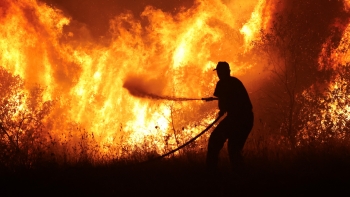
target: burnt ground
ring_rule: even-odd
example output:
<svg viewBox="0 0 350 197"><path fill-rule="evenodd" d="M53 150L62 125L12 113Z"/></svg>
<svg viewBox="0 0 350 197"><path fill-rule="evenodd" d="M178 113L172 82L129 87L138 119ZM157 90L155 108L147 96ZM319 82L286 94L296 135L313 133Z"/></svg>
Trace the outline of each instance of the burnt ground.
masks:
<svg viewBox="0 0 350 197"><path fill-rule="evenodd" d="M18 169L14 172L2 171L1 180L1 191L0 196L123 196L306 196L317 195L348 196L350 192L350 158L324 158L323 159L311 160L306 159L282 162L282 163L251 160L246 168L235 172L230 171L225 165L221 166L220 173L215 175L208 174L202 161L193 161L177 159L163 160L140 165L136 164L127 165L118 163L96 166L82 163L71 166L44 165L35 169Z"/></svg>

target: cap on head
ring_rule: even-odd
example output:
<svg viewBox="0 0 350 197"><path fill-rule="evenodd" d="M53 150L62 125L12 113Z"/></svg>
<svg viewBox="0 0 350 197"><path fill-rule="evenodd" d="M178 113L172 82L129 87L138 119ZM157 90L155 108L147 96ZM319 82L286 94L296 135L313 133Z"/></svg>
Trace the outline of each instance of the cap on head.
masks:
<svg viewBox="0 0 350 197"><path fill-rule="evenodd" d="M214 68L214 72L216 70L223 71L227 70L225 71L230 71L230 68L228 63L226 62L218 62L218 63L215 69Z"/></svg>

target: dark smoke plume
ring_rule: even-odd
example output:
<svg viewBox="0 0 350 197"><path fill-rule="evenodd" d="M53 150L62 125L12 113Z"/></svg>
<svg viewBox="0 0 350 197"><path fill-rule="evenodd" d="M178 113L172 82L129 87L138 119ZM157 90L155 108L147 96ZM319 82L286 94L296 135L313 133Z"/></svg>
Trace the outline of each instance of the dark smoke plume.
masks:
<svg viewBox="0 0 350 197"><path fill-rule="evenodd" d="M140 17L146 6L151 6L169 13L175 13L179 12L183 8L188 8L193 6L195 0L179 0L175 1L155 0L134 0L130 1L122 0L73 0L69 1L65 0L39 0L53 7L59 8L59 9L64 11L66 15L69 15L75 21L85 24L88 29L90 30L93 37L97 38L105 36L108 32L110 26L109 21L116 16L129 11L136 17Z"/></svg>
<svg viewBox="0 0 350 197"><path fill-rule="evenodd" d="M287 69L296 69L298 76L300 88L301 91L318 81L321 78L325 79L326 70L319 70L319 56L326 43L328 42L329 52L338 46L343 35L346 27L349 22L349 13L345 11L343 1L315 0L298 1L294 0L286 0L282 1L274 0L270 2L276 5L275 13L272 16L270 28L272 29L272 35L280 41L276 46L277 50L275 51L287 61ZM284 51L288 51L289 55L285 55Z"/></svg>

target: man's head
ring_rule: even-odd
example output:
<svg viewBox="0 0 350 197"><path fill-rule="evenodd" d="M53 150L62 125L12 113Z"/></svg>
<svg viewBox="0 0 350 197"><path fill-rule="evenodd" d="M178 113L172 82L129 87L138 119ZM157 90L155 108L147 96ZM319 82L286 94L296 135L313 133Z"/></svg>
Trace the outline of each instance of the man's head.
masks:
<svg viewBox="0 0 350 197"><path fill-rule="evenodd" d="M230 68L228 63L226 62L218 62L218 63L215 69L213 69L217 71L217 76L218 74L219 79L223 79L231 77L230 76Z"/></svg>

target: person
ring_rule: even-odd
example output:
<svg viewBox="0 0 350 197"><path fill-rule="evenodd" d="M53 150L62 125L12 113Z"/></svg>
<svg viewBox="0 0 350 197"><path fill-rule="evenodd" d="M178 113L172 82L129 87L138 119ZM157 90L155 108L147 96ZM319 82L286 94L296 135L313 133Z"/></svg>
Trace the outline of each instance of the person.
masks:
<svg viewBox="0 0 350 197"><path fill-rule="evenodd" d="M213 172L217 170L219 153L227 139L228 142L227 146L230 162L233 168L242 167L244 163L243 164L242 150L246 140L253 127L254 116L252 110L252 105L248 94L242 82L238 79L236 77L230 76L230 68L228 62L218 62L218 63L215 69L217 73L219 80L216 85L214 96L218 98L219 116L227 115L217 126L211 134L209 139L206 162L209 171Z"/></svg>

